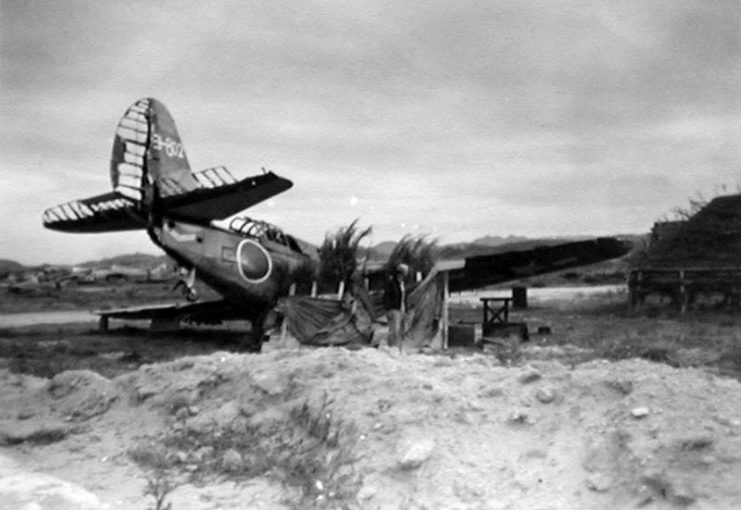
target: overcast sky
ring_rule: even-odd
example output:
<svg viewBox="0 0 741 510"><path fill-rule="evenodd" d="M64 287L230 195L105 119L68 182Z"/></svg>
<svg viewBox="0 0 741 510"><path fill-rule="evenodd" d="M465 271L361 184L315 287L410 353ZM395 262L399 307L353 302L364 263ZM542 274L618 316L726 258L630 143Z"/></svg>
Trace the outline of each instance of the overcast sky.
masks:
<svg viewBox="0 0 741 510"><path fill-rule="evenodd" d="M294 181L294 188L249 212L313 243L356 218L374 228L373 242L399 239L404 233L427 233L445 243L492 235L605 235L646 232L654 221L699 192L706 196L741 185L741 50L741 1L729 0L356 1L189 2L0 0L0 257L28 263L70 263L135 251L158 253L144 232L77 235L43 230L40 213L49 206L111 190L108 169L114 127L128 106L141 97L158 97L172 112L194 169L225 164L238 178L256 174L264 166Z"/></svg>

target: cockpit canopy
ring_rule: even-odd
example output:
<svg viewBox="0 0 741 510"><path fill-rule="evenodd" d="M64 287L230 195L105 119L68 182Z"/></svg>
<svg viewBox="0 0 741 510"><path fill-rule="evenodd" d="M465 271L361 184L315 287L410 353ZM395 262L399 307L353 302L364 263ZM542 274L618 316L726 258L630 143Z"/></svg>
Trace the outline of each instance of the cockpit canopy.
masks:
<svg viewBox="0 0 741 510"><path fill-rule="evenodd" d="M236 217L230 221L228 229L246 237L254 238L263 241L269 241L287 247L293 251L300 253L304 253L303 252L294 238L284 233L281 229L276 226L263 221L252 219L248 217Z"/></svg>

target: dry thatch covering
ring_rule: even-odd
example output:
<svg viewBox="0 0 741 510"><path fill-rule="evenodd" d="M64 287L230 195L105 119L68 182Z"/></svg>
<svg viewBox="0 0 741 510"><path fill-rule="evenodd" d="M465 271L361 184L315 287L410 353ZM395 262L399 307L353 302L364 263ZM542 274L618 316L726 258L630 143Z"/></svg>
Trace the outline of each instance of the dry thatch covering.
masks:
<svg viewBox="0 0 741 510"><path fill-rule="evenodd" d="M419 272L425 275L429 274L433 267L437 258L437 244L436 240L430 240L423 236L419 236L405 235L395 246L385 265L385 269L390 270L403 263L409 266L412 275Z"/></svg>
<svg viewBox="0 0 741 510"><path fill-rule="evenodd" d="M676 268L699 267L715 268L726 267L741 267L741 194L716 197L687 221L679 231L652 244L642 259L636 264L643 268Z"/></svg>
<svg viewBox="0 0 741 510"><path fill-rule="evenodd" d="M332 291L336 289L339 282L344 282L349 287L358 269L358 256L360 243L372 232L372 227L368 227L361 231L358 226L358 218L349 225L341 228L334 233L328 233L319 251L320 264L319 275L321 291Z"/></svg>

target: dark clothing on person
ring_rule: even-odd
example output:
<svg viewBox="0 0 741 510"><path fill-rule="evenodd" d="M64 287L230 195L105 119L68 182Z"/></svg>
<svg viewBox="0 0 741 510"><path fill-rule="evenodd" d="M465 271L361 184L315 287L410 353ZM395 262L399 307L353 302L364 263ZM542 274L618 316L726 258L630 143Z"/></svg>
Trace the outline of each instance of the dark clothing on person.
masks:
<svg viewBox="0 0 741 510"><path fill-rule="evenodd" d="M389 275L385 283L383 299L383 305L387 312L389 329L386 341L387 345L392 346L398 346L401 352L403 340L406 305L406 295L403 277L404 271L393 275Z"/></svg>
<svg viewBox="0 0 741 510"><path fill-rule="evenodd" d="M393 275L391 275L386 279L383 297L383 305L385 310L406 310L406 296L401 279Z"/></svg>

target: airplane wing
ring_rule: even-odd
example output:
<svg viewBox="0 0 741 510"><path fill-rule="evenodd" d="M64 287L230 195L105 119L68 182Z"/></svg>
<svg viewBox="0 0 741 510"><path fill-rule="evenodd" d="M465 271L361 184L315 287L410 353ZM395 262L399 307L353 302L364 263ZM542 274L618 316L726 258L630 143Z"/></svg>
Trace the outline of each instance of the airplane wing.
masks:
<svg viewBox="0 0 741 510"><path fill-rule="evenodd" d="M121 231L142 229L146 227L146 221L136 203L115 192L111 192L85 199L71 201L48 209L43 214L43 225L47 228L60 231L82 233L91 233L107 231Z"/></svg>
<svg viewBox="0 0 741 510"><path fill-rule="evenodd" d="M129 320L170 319L176 319L205 324L216 324L226 320L250 320L244 309L240 309L223 299L190 303L171 303L147 305L135 307L126 307L114 309L94 310L93 314L111 318Z"/></svg>
<svg viewBox="0 0 741 510"><path fill-rule="evenodd" d="M292 182L271 172L247 178L237 182L222 166L215 169L209 169L192 175L198 180L200 187L194 190L179 194L173 182L173 188L162 189L163 203L170 216L199 223L205 223L226 218L272 197L292 187Z"/></svg>
<svg viewBox="0 0 741 510"><path fill-rule="evenodd" d="M598 238L592 240L580 241L549 246L540 246L531 249L471 257L458 261L443 261L438 268L449 272L449 287L451 292L470 290L517 279L579 266L591 264L625 255L631 249L631 243L615 238Z"/></svg>
<svg viewBox="0 0 741 510"><path fill-rule="evenodd" d="M162 178L162 202L169 216L206 225L212 220L224 219L274 196L292 187L292 182L271 172L251 177L238 181L222 166L191 174L198 185L197 189L185 190L177 182ZM115 191L85 199L75 200L47 209L43 214L43 225L47 228L66 232L85 233L137 230L146 228L147 218L139 203Z"/></svg>

